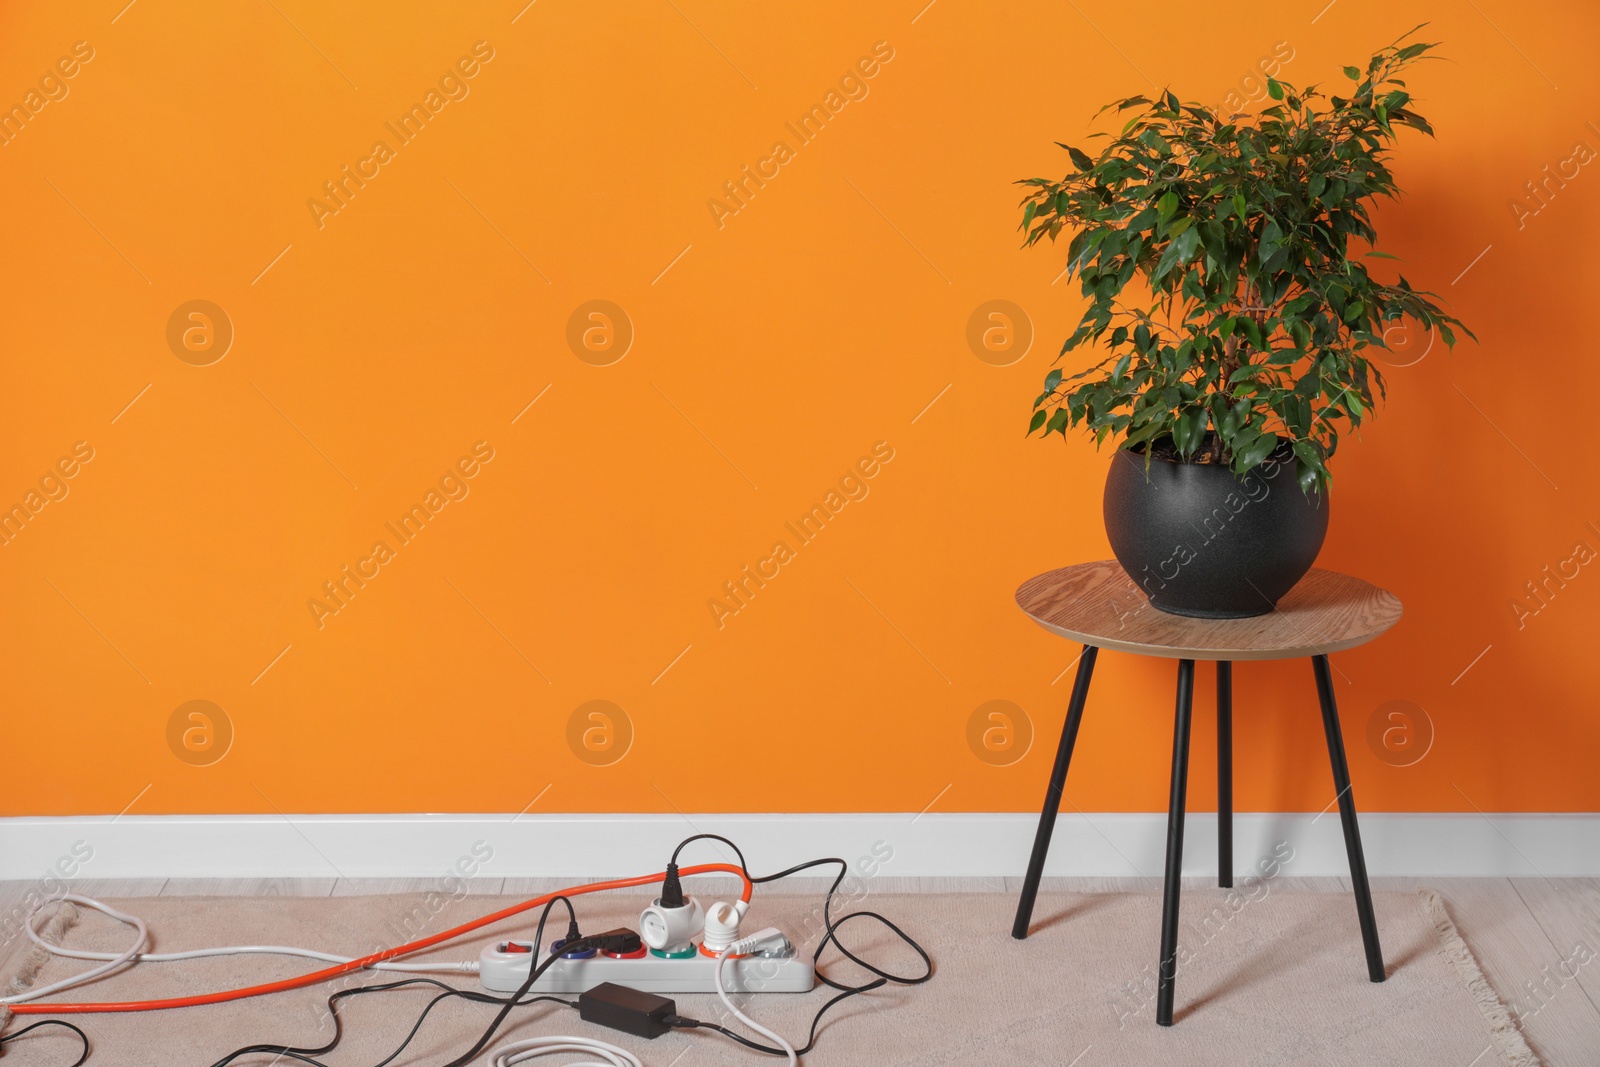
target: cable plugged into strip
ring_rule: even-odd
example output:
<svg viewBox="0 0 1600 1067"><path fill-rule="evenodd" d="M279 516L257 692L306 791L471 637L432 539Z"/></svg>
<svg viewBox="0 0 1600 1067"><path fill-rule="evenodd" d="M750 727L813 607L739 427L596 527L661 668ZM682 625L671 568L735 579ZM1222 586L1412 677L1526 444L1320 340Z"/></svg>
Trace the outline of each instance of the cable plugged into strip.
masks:
<svg viewBox="0 0 1600 1067"><path fill-rule="evenodd" d="M748 953L764 946L787 942L785 935L776 928L766 928L749 937L731 942L721 949L717 957L715 973L715 983L717 994L730 1013L752 1030L776 1043L787 1058L789 1067L797 1067L798 1055L794 1046L786 1039L774 1031L756 1022L738 1008L727 994L723 979L724 966L732 955Z"/></svg>
<svg viewBox="0 0 1600 1067"><path fill-rule="evenodd" d="M805 1046L794 1049L775 1036L778 1047L755 1041L717 1023L681 1018L673 1022L677 1027L709 1029L758 1052L774 1056L797 1057L805 1055L814 1048L821 1020L833 1007L850 998L890 985L920 985L930 980L934 972L932 960L926 949L896 924L879 912L857 911L835 917L833 911L834 897L849 870L849 864L840 857L828 857L804 862L775 873L758 877L750 875L747 863L737 845L721 835L697 834L682 841L673 855L674 863L684 847L697 840L716 840L731 849L738 860L740 869L753 885L774 882L820 866L835 866L839 870L823 900L822 913L824 928L812 957L814 965L820 965L821 955L831 946L847 960L872 975L872 979L860 985L847 985L829 977L817 966L815 973L817 980L839 992L824 1003L813 1016ZM870 920L879 924L921 959L923 969L921 974L899 974L875 965L847 947L840 937L840 929L854 920ZM783 946L766 930L750 938L749 951L783 955ZM756 1028L747 1018L740 1017L746 1024Z"/></svg>

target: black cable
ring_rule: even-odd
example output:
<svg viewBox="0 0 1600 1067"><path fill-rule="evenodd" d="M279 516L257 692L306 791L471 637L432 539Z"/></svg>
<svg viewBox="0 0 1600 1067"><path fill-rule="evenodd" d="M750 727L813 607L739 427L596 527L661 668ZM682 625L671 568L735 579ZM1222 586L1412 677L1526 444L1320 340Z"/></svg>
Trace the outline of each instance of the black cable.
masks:
<svg viewBox="0 0 1600 1067"><path fill-rule="evenodd" d="M503 1004L503 998L470 990L458 989L436 979L421 977L381 984L341 990L328 998L329 1010L335 1021L335 1038L329 1044L320 1048L310 1048L260 1044L237 1049L211 1066L225 1067L240 1056L257 1053L271 1054L322 1067L328 1067L315 1057L326 1054L339 1044L342 1037L342 1020L337 1011L337 1003L344 998L420 985L431 985L444 991L429 1002L406 1037L394 1051L373 1067L384 1067L398 1057L415 1037L429 1013L440 1002L454 998L480 1003ZM576 1002L549 995L539 995L520 1001L518 1006L548 1001L576 1008Z"/></svg>
<svg viewBox="0 0 1600 1067"><path fill-rule="evenodd" d="M397 1058L414 1039L433 1008L444 1000L459 998L470 1002L500 1004L501 1009L480 1040L466 1055L446 1067L456 1067L469 1061L487 1044L512 1008L548 1000L576 1009L576 1002L553 996L541 995L523 999L531 987L561 954L552 953L541 965L531 966L529 979L510 998L456 988L436 979L422 977L340 990L327 998L328 1008L335 1024L335 1034L327 1044L319 1047L302 1047L267 1044L245 1046L230 1053L214 1063L211 1067L227 1067L241 1056L260 1053L284 1057L316 1067L329 1067L316 1057L326 1055L341 1043L343 1022L337 1004L345 998L420 985L430 985L445 991L430 1000L401 1044L373 1067L385 1067ZM558 901L567 905L570 923L569 933L576 931L576 919L571 901L562 895L548 901L541 914L537 929L533 959L537 960L545 923L551 910Z"/></svg>
<svg viewBox="0 0 1600 1067"><path fill-rule="evenodd" d="M849 864L841 858L831 857L807 861L774 874L757 877L751 876L741 850L731 841L717 834L696 834L680 843L673 855L674 865L683 847L696 840L707 839L719 841L732 848L738 857L741 871L754 884L773 882L818 866L837 864L840 869L825 898L823 910L825 929L813 957L813 964L817 963L830 942L849 960L876 976L874 980L859 986L849 986L829 978L818 969L815 976L825 984L841 992L823 1005L813 1018L805 1047L795 1049L797 1055L804 1055L814 1048L818 1027L825 1013L843 1000L890 984L919 985L931 979L934 969L929 953L900 927L881 914L869 911L849 912L836 920L830 915L834 896L849 871ZM867 962L845 947L836 933L845 923L857 918L870 918L882 923L921 958L926 970L921 976L897 975ZM682 1028L702 1028L716 1031L752 1049L773 1055L788 1055L783 1050L760 1044L717 1024L680 1017Z"/></svg>
<svg viewBox="0 0 1600 1067"><path fill-rule="evenodd" d="M435 996L425 1007L405 1039L401 1043L389 1056L375 1064L374 1067L385 1067L399 1056L415 1037L420 1030L427 1016L436 1005L447 999L458 998L481 1003L497 1003L500 998L445 986L447 991ZM541 995L518 1001L510 1006L519 1006L545 1001L554 1002L576 1009L577 1002L546 995Z"/></svg>
<svg viewBox="0 0 1600 1067"><path fill-rule="evenodd" d="M567 952L582 951L589 943L580 936L572 904L565 896L557 896L547 903L541 914L534 941L533 955L530 961L530 974L512 996L506 999L503 1006L479 1039L467 1052L447 1063L443 1067L462 1067L475 1058L489 1043L511 1010L549 968ZM570 922L568 934L560 952L549 952L541 963L533 965L543 947L543 934L544 924L551 908L557 900L567 903Z"/></svg>
<svg viewBox="0 0 1600 1067"><path fill-rule="evenodd" d="M443 990L428 1003L409 1033L397 1048L373 1067L384 1067L398 1057L415 1037L429 1013L440 1002L454 997L474 1002L501 1004L502 998L469 990L458 989L436 979L420 977L381 984L341 990L328 998L329 1010L335 1021L335 1038L324 1046L316 1048L261 1044L239 1048L218 1061L211 1067L225 1067L240 1056L259 1053L284 1057L319 1067L328 1067L315 1056L324 1055L338 1045L342 1038L342 1019L337 1012L337 1003L344 998L420 985L430 985ZM524 1000L520 1004L530 1004L547 1000L575 1008L577 1003L556 997L542 995Z"/></svg>
<svg viewBox="0 0 1600 1067"><path fill-rule="evenodd" d="M719 841L729 846L738 858L740 867L745 876L749 878L749 873L745 859L737 845L727 838L720 835L707 833L698 833L687 838L680 842L673 852L669 863L675 866L682 851L687 845L698 840L712 840ZM752 878L753 882L758 880Z"/></svg>
<svg viewBox="0 0 1600 1067"><path fill-rule="evenodd" d="M701 833L691 836L681 841L674 850L665 871L659 902L665 908L678 908L684 906L685 900L679 875L678 857L686 846L698 840L713 840L722 842L732 848L738 859L740 868L746 878L749 878L749 871L744 857L737 845L727 838L717 834Z"/></svg>
<svg viewBox="0 0 1600 1067"><path fill-rule="evenodd" d="M864 986L847 989L831 998L814 1016L806 1044L795 1049L797 1056L805 1055L814 1048L817 1028L823 1015L837 1003L857 994L876 989L888 984L887 980L880 978ZM784 1050L764 1045L719 1024L690 1019L680 1019L681 1028L703 1028L717 1032L759 1052L779 1056L788 1056Z"/></svg>
<svg viewBox="0 0 1600 1067"><path fill-rule="evenodd" d="M82 1053L69 1067L80 1067L88 1060L90 1053L90 1043L84 1031L75 1025L61 1020L47 1019L30 1024L15 1032L0 1037L0 1052L5 1044L41 1027L48 1026L60 1026L75 1033L82 1044Z"/></svg>

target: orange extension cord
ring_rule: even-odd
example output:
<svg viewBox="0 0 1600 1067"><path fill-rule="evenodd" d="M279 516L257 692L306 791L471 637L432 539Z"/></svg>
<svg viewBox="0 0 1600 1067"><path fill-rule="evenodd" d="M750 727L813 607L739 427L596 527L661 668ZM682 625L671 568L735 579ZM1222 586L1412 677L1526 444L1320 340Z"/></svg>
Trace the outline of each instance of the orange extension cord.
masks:
<svg viewBox="0 0 1600 1067"><path fill-rule="evenodd" d="M548 903L558 896L576 896L600 891L638 886L664 881L665 871L645 876L594 883L543 895L431 936L301 976L265 984L220 992L161 1000L95 1003L26 1003L13 1005L9 1010L18 1015L46 1015L148 1011L228 1002L312 985L367 966L436 945ZM717 863L683 867L680 876L721 873L738 875L745 885L740 898L748 903L754 886L742 869L733 865Z"/></svg>

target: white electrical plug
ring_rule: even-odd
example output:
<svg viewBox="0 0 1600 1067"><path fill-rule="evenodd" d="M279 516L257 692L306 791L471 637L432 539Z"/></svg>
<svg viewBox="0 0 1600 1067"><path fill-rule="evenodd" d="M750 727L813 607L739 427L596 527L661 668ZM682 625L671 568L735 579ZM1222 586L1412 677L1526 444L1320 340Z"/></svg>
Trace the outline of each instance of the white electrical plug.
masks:
<svg viewBox="0 0 1600 1067"><path fill-rule="evenodd" d="M749 907L748 902L740 900L733 903L719 902L713 905L705 915L702 948L706 954L714 956L738 939L741 920Z"/></svg>
<svg viewBox="0 0 1600 1067"><path fill-rule="evenodd" d="M769 927L732 943L732 954L749 954L769 956L775 958L785 958L794 954L793 945L782 931L775 927Z"/></svg>
<svg viewBox="0 0 1600 1067"><path fill-rule="evenodd" d="M690 895L681 907L664 907L659 898L643 910L640 917L640 939L650 948L663 951L681 950L690 946L694 935L701 929L704 919L704 912L697 900Z"/></svg>

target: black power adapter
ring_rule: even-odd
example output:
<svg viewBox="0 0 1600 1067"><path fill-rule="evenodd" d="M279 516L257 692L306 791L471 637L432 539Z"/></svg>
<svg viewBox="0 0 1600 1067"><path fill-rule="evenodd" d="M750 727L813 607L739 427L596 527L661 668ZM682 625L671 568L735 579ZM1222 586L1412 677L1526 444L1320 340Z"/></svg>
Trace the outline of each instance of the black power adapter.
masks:
<svg viewBox="0 0 1600 1067"><path fill-rule="evenodd" d="M676 1018L675 1002L669 999L606 981L579 995L578 1009L583 1020L645 1038L654 1038L673 1029L669 1019Z"/></svg>

